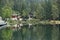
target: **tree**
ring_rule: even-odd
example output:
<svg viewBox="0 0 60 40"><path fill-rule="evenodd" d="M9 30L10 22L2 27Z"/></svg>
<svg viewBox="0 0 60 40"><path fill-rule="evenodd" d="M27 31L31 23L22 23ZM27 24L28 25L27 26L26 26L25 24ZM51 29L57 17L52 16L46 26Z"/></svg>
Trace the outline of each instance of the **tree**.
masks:
<svg viewBox="0 0 60 40"><path fill-rule="evenodd" d="M44 16L44 7L43 9L42 4L38 4L35 6L37 6L34 12L34 17L35 15L37 19L43 20Z"/></svg>
<svg viewBox="0 0 60 40"><path fill-rule="evenodd" d="M59 15L59 21L60 19L60 0L57 0L57 3Z"/></svg>
<svg viewBox="0 0 60 40"><path fill-rule="evenodd" d="M51 13L53 20L54 20L58 18L59 17L58 8L56 0L52 1L52 15Z"/></svg>
<svg viewBox="0 0 60 40"><path fill-rule="evenodd" d="M5 18L10 18L12 14L12 9L10 7L6 6L5 5L2 9L2 16L5 20Z"/></svg>
<svg viewBox="0 0 60 40"><path fill-rule="evenodd" d="M1 12L2 9L1 8L3 7L1 2L3 1L1 0L0 1L0 17L2 13Z"/></svg>
<svg viewBox="0 0 60 40"><path fill-rule="evenodd" d="M46 17L45 16L46 20L51 19L51 14L52 14L51 10L52 6L51 4L51 0L45 0L45 4L44 8Z"/></svg>
<svg viewBox="0 0 60 40"><path fill-rule="evenodd" d="M14 0L2 0L1 3L4 7L6 5L12 8L14 4Z"/></svg>

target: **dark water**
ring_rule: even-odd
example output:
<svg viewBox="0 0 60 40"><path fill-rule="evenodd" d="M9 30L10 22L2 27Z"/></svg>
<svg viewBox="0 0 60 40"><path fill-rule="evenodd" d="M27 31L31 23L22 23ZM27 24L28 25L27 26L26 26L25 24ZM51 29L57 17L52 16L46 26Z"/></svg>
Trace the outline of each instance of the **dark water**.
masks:
<svg viewBox="0 0 60 40"><path fill-rule="evenodd" d="M29 28L29 26L27 25L24 26L19 30L13 32L12 30L8 28L1 30L0 31L0 40L60 40L60 26L59 28L60 25L43 25L37 24L39 25L34 25Z"/></svg>

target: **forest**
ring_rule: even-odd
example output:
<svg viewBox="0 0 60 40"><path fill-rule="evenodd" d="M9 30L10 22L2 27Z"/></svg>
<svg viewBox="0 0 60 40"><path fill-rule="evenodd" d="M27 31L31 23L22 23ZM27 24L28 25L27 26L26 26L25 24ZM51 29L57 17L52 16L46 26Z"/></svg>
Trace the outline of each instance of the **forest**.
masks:
<svg viewBox="0 0 60 40"><path fill-rule="evenodd" d="M33 18L43 20L60 20L60 0L0 0L0 16L2 16L4 18L10 18L13 13L15 13L22 16L24 18L28 18L29 15L32 15Z"/></svg>

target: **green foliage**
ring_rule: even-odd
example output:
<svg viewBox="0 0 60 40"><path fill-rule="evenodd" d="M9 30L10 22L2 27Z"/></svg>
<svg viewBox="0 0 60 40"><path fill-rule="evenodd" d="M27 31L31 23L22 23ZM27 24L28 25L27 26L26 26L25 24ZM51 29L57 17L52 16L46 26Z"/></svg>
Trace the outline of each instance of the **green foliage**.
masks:
<svg viewBox="0 0 60 40"><path fill-rule="evenodd" d="M58 12L60 16L60 0L57 0ZM59 19L60 21L60 17L59 15Z"/></svg>
<svg viewBox="0 0 60 40"><path fill-rule="evenodd" d="M23 16L27 16L29 12L26 11L28 10L24 10L22 11L23 15L22 13Z"/></svg>
<svg viewBox="0 0 60 40"><path fill-rule="evenodd" d="M51 14L54 20L55 19L59 17L58 9L56 5L52 5L52 14Z"/></svg>
<svg viewBox="0 0 60 40"><path fill-rule="evenodd" d="M2 9L2 17L5 18L10 18L12 14L12 9L10 7L6 6L5 5Z"/></svg>
<svg viewBox="0 0 60 40"><path fill-rule="evenodd" d="M58 18L59 14L60 10L59 12L60 7L59 4L59 0L55 1L57 0L47 0L49 1L45 0L44 1L40 0L42 1L37 0L39 1L33 0L34 1L30 0L31 1L27 0L3 0L5 1L2 0L2 4L4 4L4 7L2 9L2 17L5 18L10 18L11 17L12 9L16 12L16 11L20 12L17 14L22 14L23 17L24 15L24 17L29 15L29 13L32 13L34 17L35 16L37 19L44 20L45 19L46 20L54 18L54 19ZM11 2L11 3L10 4L10 2ZM57 13L57 14L56 15L56 13ZM54 14L55 14L55 15L54 16Z"/></svg>
<svg viewBox="0 0 60 40"><path fill-rule="evenodd" d="M36 11L34 11L34 16L36 16L36 18L42 20L40 19L44 18L44 9L41 5L40 3L37 7Z"/></svg>

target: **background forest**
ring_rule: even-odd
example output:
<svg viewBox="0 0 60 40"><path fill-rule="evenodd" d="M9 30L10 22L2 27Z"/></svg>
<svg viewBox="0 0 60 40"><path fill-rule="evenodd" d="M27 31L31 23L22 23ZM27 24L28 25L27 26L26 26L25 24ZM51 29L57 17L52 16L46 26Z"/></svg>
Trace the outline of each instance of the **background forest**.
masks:
<svg viewBox="0 0 60 40"><path fill-rule="evenodd" d="M11 14L16 13L19 15L20 15L27 18L29 14L32 14L34 18L42 20L59 20L60 18L59 19L60 15L59 17L60 13L60 0L0 0L0 16L2 16L4 18L10 18L11 16Z"/></svg>

